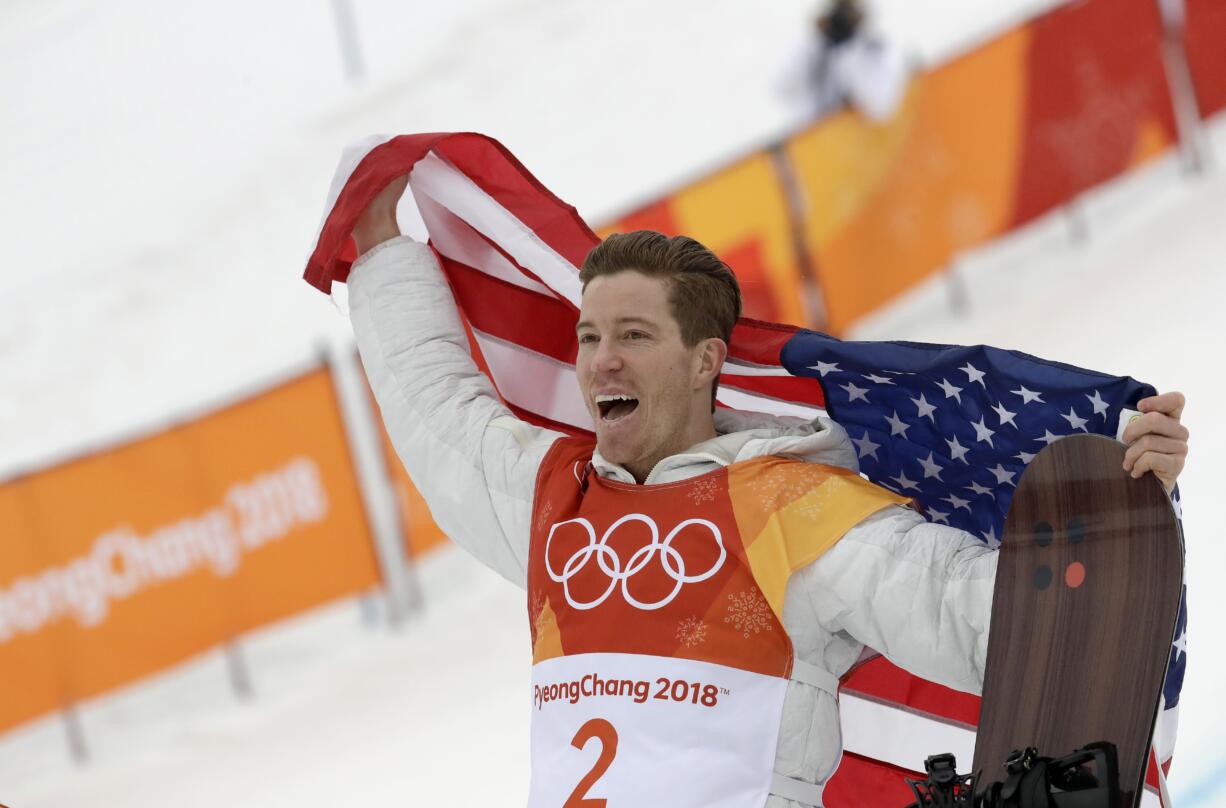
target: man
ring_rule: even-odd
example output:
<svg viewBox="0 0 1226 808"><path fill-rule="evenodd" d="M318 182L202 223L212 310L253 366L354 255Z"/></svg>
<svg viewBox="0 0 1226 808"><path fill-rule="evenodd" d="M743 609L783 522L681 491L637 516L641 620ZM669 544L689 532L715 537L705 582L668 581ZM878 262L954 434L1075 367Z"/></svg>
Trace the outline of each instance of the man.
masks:
<svg viewBox="0 0 1226 808"><path fill-rule="evenodd" d="M528 592L534 650L531 806L643 805L792 808L821 805L821 786L838 765L841 749L836 682L868 645L917 675L967 692L981 689L996 555L973 535L924 521L902 499L859 478L850 440L839 425L713 410L713 395L741 303L734 276L719 259L692 240L642 232L609 238L584 261L576 368L581 391L596 428L595 444L527 424L511 415L472 361L451 293L431 250L399 235L394 209L406 185L403 178L385 189L364 211L353 232L361 256L349 276L351 316L362 357L396 448L441 526L459 544ZM1145 415L1129 427L1127 465L1136 476L1151 470L1170 488L1182 467L1188 433L1178 422L1184 398L1172 392L1139 404Z"/></svg>

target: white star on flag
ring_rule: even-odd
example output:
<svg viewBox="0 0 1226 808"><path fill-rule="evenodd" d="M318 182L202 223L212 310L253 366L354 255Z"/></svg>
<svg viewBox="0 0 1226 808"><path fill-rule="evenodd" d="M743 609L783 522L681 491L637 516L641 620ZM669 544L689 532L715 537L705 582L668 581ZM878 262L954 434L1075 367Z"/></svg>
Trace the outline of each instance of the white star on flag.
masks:
<svg viewBox="0 0 1226 808"><path fill-rule="evenodd" d="M919 492L920 489L917 483L907 478L904 472L900 472L899 476L889 478L897 483L902 490L911 489Z"/></svg>
<svg viewBox="0 0 1226 808"><path fill-rule="evenodd" d="M947 379L943 379L938 385L945 393L945 397L949 398L953 397L959 404L961 403L960 396L961 388L951 384Z"/></svg>
<svg viewBox="0 0 1226 808"><path fill-rule="evenodd" d="M880 446L880 444L875 443L870 437L866 429L864 435L859 439L853 439L853 443L857 446L857 451L859 458L863 458L870 455L874 460L878 459L876 453Z"/></svg>
<svg viewBox="0 0 1226 808"><path fill-rule="evenodd" d="M1093 395L1086 394L1086 398L1089 399L1092 405L1094 414L1101 415L1105 418L1107 414L1109 405L1102 399L1098 390L1095 390Z"/></svg>
<svg viewBox="0 0 1226 808"><path fill-rule="evenodd" d="M1000 425L1002 426L1007 423L1017 428L1017 424L1013 420L1016 414L1006 409L1003 405L998 403L992 407L1000 419Z"/></svg>
<svg viewBox="0 0 1226 808"><path fill-rule="evenodd" d="M1025 464L1029 464L1034 458L1037 455L1032 453L1027 453L1023 451L1014 456L1019 459Z"/></svg>
<svg viewBox="0 0 1226 808"><path fill-rule="evenodd" d="M918 412L917 418L928 417L935 425L935 419L933 415L937 407L927 402L925 397L922 393L918 399L909 399L917 406Z"/></svg>
<svg viewBox="0 0 1226 808"><path fill-rule="evenodd" d="M934 477L939 480L943 479L940 477L941 466L934 461L934 452L931 451L927 459L919 459L918 461L924 470L924 478L927 479Z"/></svg>
<svg viewBox="0 0 1226 808"><path fill-rule="evenodd" d="M1049 445L1064 436L1053 435L1050 431L1045 429L1044 435L1039 438L1035 438L1036 442L1041 442L1047 445Z"/></svg>
<svg viewBox="0 0 1226 808"><path fill-rule="evenodd" d="M1013 478L1015 473L1004 469L1001 464L997 464L997 466L993 469L988 470L995 475L998 484L1013 484Z"/></svg>
<svg viewBox="0 0 1226 808"><path fill-rule="evenodd" d="M1070 410L1068 414L1061 414L1062 418L1069 422L1071 428L1086 431L1085 426L1088 422L1087 419L1082 418L1077 415L1074 409L1070 407Z"/></svg>
<svg viewBox="0 0 1226 808"><path fill-rule="evenodd" d="M886 377L875 375L877 374L866 374L864 377L877 384L886 384L893 385L894 381Z"/></svg>
<svg viewBox="0 0 1226 808"><path fill-rule="evenodd" d="M1009 391L1020 396L1023 398L1023 404L1029 403L1033 401L1043 403L1042 394L1029 390L1022 385L1018 390Z"/></svg>
<svg viewBox="0 0 1226 808"><path fill-rule="evenodd" d="M849 383L840 387L849 394L849 403L858 399L868 403L867 394L868 390L864 388L860 388L853 383Z"/></svg>
<svg viewBox="0 0 1226 808"><path fill-rule="evenodd" d="M809 369L815 370L824 378L828 373L835 372L842 372L837 363L827 363L819 360L815 365L809 367Z"/></svg>
<svg viewBox="0 0 1226 808"><path fill-rule="evenodd" d="M905 437L910 424L906 424L900 420L896 411L891 416L884 419L891 425L891 436L901 435Z"/></svg>
<svg viewBox="0 0 1226 808"><path fill-rule="evenodd" d="M951 494L940 499L943 501L950 503L954 509L964 508L970 512L970 501L958 497L955 495Z"/></svg>
<svg viewBox="0 0 1226 808"><path fill-rule="evenodd" d="M952 460L960 460L969 465L969 461L965 460L965 454L969 451L968 447L962 447L955 436L953 439L946 439L946 442L949 446Z"/></svg>
<svg viewBox="0 0 1226 808"><path fill-rule="evenodd" d="M965 488L978 495L992 494L992 489L981 485L975 481L972 480L971 484Z"/></svg>
<svg viewBox="0 0 1226 808"><path fill-rule="evenodd" d="M931 522L940 522L948 525L948 514L935 508L927 508L927 514Z"/></svg>
<svg viewBox="0 0 1226 808"><path fill-rule="evenodd" d="M976 434L976 439L981 442L986 442L989 446L993 446L992 437L996 432L988 428L983 417L981 417L978 423L970 423L975 430Z"/></svg>
<svg viewBox="0 0 1226 808"><path fill-rule="evenodd" d="M986 384L983 380L985 373L976 368L968 362L966 365L959 369L967 373L969 379L968 383L972 383L979 382L986 390Z"/></svg>

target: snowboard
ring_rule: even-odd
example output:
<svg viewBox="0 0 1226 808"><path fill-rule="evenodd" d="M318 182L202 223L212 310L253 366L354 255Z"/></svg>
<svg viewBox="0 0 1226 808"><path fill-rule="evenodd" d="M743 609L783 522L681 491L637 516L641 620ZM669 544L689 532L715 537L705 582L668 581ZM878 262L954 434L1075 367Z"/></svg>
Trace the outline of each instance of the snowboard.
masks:
<svg viewBox="0 0 1226 808"><path fill-rule="evenodd" d="M1065 756L1095 741L1116 744L1122 808L1138 806L1179 607L1183 572L1183 541L1176 515L1160 482L1151 473L1135 480L1122 468L1125 445L1100 435L1077 435L1054 442L1034 457L1018 483L1003 530L991 618L984 687L972 772L981 773L975 792L1005 778L1004 762L1012 751L1035 747L1040 755Z"/></svg>

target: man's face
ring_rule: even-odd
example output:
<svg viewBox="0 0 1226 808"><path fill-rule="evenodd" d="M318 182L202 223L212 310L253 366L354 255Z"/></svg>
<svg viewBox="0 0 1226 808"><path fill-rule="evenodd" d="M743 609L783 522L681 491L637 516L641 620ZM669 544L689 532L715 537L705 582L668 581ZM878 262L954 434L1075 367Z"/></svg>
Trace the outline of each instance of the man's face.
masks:
<svg viewBox="0 0 1226 808"><path fill-rule="evenodd" d="M579 346L576 367L581 390L595 424L598 448L605 460L625 466L642 479L659 459L688 447L696 395L709 411L711 374L703 375L703 343L687 349L668 303L669 282L630 270L593 278L584 291L577 333Z"/></svg>

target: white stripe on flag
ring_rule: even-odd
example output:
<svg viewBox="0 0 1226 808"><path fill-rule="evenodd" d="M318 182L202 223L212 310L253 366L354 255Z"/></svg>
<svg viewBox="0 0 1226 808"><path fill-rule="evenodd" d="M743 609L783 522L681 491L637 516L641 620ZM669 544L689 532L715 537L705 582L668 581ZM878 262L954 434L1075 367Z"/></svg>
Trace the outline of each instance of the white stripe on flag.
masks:
<svg viewBox="0 0 1226 808"><path fill-rule="evenodd" d="M792 375L787 369L781 366L768 366L752 364L728 358L720 372L727 375L751 376L788 377Z"/></svg>
<svg viewBox="0 0 1226 808"><path fill-rule="evenodd" d="M581 293L577 269L542 240L527 226L502 206L467 176L432 152L417 163L410 180L416 194L424 194L454 213L498 245L520 265L533 273L556 293L579 306Z"/></svg>
<svg viewBox="0 0 1226 808"><path fill-rule="evenodd" d="M924 772L924 760L931 755L947 752L956 755L959 771L968 771L973 760L975 733L970 730L913 712L848 693L840 693L839 700L844 750L918 772Z"/></svg>
<svg viewBox="0 0 1226 808"><path fill-rule="evenodd" d="M591 431L594 427L581 395L573 366L474 329L474 334L501 394L510 403L553 420Z"/></svg>
<svg viewBox="0 0 1226 808"><path fill-rule="evenodd" d="M556 299L556 295L549 288L527 276L465 222L425 194L415 192L414 197L435 248L443 255L460 263L478 270L490 276L543 295Z"/></svg>
<svg viewBox="0 0 1226 808"><path fill-rule="evenodd" d="M1154 739L1154 749L1159 762L1165 762L1172 758L1177 734L1179 714L1179 706L1169 709L1165 709L1165 700L1160 706L1155 726Z"/></svg>
<svg viewBox="0 0 1226 808"><path fill-rule="evenodd" d="M817 417L826 415L824 410L751 393L721 385L717 393L717 400L725 405L735 409L779 415L795 416L811 420Z"/></svg>

